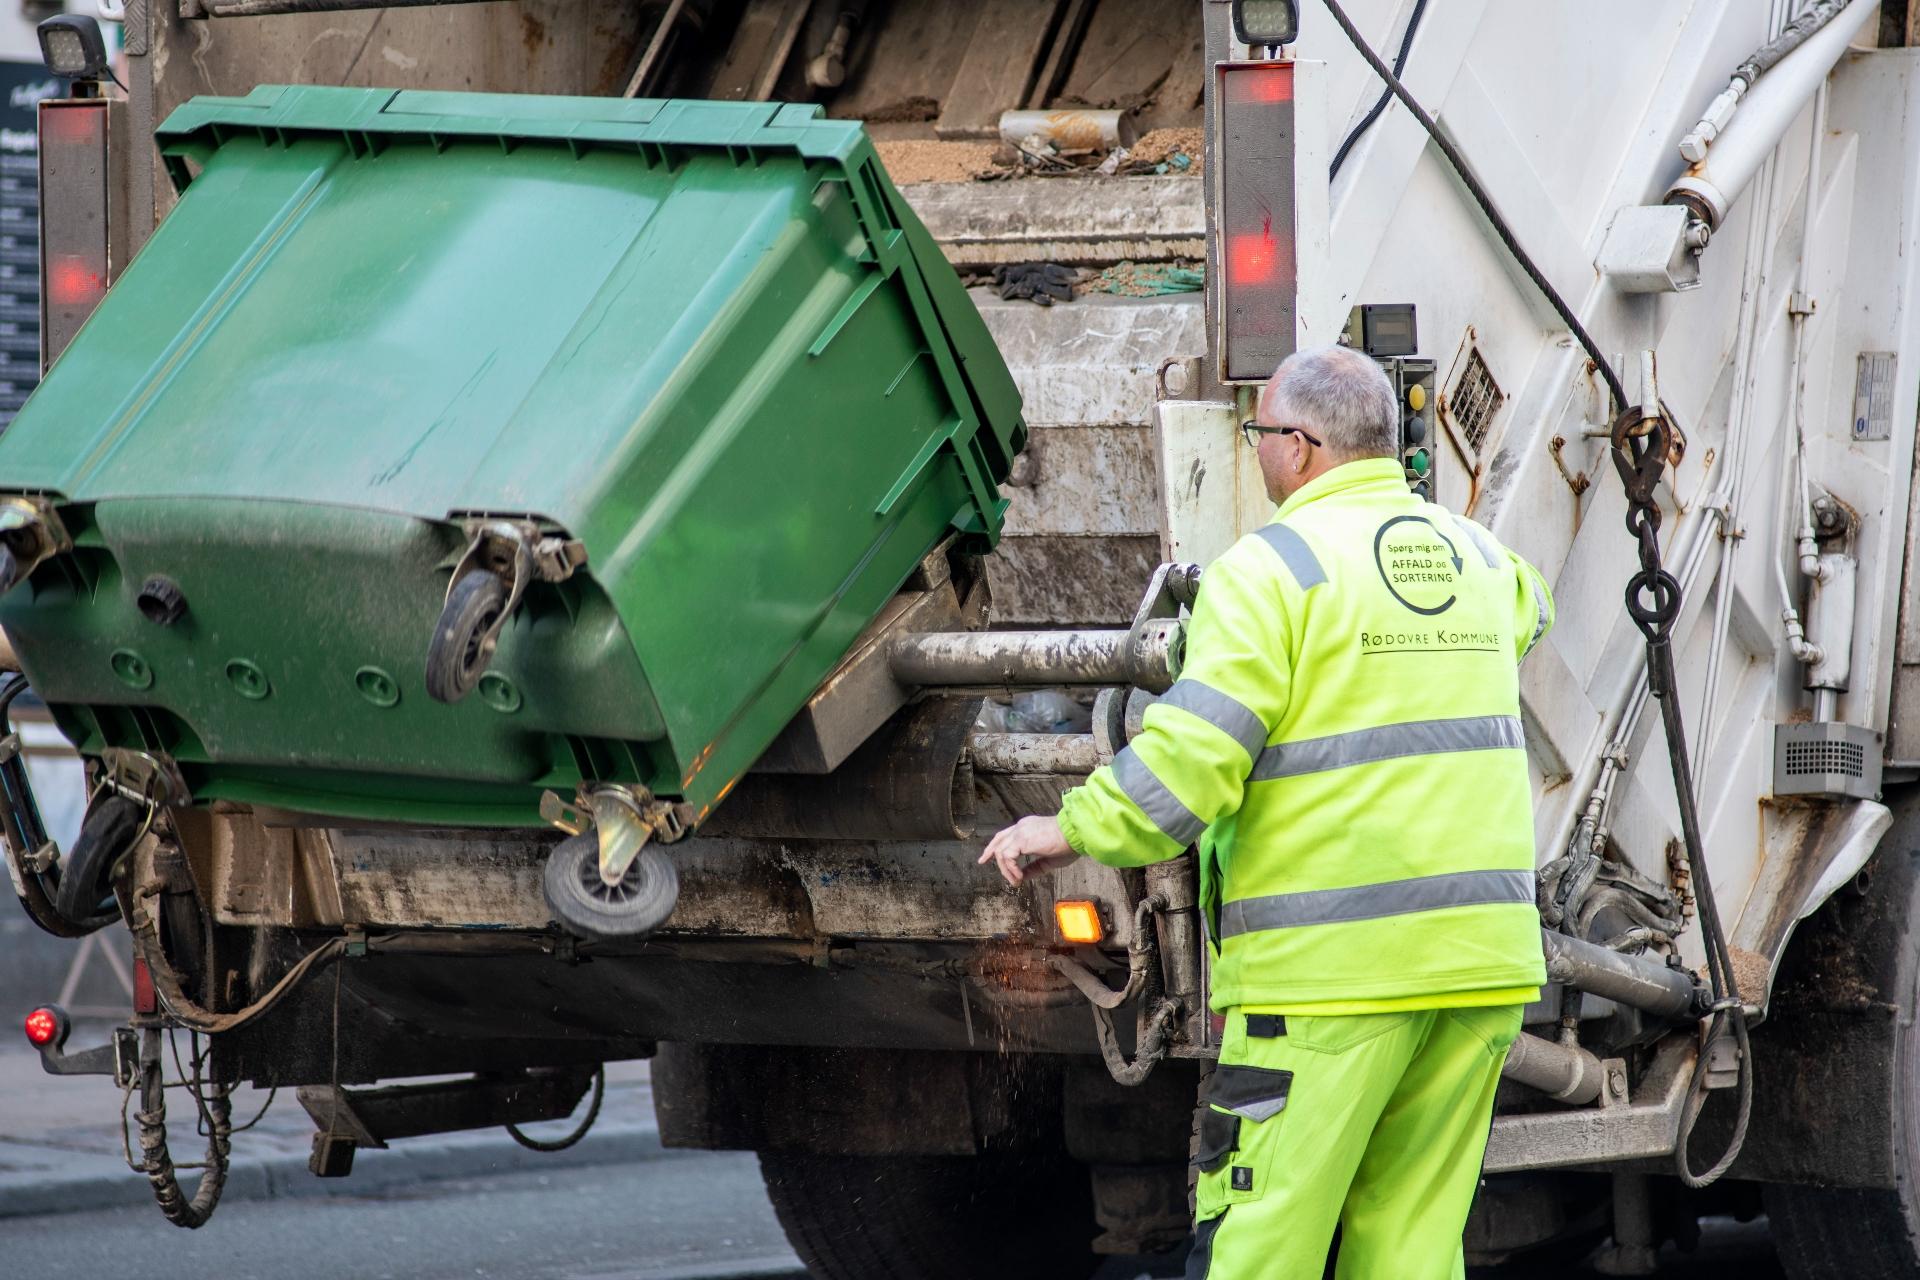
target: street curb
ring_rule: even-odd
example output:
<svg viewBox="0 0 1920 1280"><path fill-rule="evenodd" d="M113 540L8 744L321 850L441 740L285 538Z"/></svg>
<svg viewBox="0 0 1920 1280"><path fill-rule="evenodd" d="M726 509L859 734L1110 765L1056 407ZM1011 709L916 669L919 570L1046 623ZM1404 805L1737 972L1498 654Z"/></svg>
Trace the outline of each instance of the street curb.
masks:
<svg viewBox="0 0 1920 1280"><path fill-rule="evenodd" d="M682 1154L663 1148L655 1125L602 1125L573 1147L558 1153L535 1152L519 1145L503 1131L454 1134L435 1140L405 1140L388 1149L358 1151L352 1175L343 1179L320 1179L309 1172L305 1155L278 1155L258 1160L238 1156L232 1159L221 1202L324 1197L359 1197L427 1182L627 1163ZM28 1172L0 1174L0 1220L153 1204L152 1188L144 1176L127 1168L119 1158L91 1155L85 1161L93 1167L72 1174ZM196 1170L180 1174L189 1194Z"/></svg>

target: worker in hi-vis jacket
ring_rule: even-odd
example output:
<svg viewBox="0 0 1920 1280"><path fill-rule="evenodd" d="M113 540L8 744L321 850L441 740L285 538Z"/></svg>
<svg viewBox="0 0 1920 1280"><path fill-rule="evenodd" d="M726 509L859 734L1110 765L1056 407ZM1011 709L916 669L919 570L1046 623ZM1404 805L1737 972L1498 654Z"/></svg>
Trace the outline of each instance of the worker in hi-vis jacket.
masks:
<svg viewBox="0 0 1920 1280"><path fill-rule="evenodd" d="M1172 859L1197 842L1201 899L1213 955L1211 1005L1226 1018L1219 1059L1200 1100L1195 1242L1189 1277L1319 1280L1337 1226L1341 1229L1338 1276L1398 1280L1463 1276L1462 1232L1479 1177L1502 1062L1545 975L1536 906L1531 791L1518 703L1517 664L1552 624L1553 602L1541 575L1479 526L1409 493L1400 459L1400 406L1385 373L1365 354L1337 346L1292 355L1263 387L1256 421L1244 425L1278 515L1205 568L1178 682L1145 712L1141 734L1048 816L1027 817L994 836L983 854L1012 883L1081 854L1118 867Z"/></svg>

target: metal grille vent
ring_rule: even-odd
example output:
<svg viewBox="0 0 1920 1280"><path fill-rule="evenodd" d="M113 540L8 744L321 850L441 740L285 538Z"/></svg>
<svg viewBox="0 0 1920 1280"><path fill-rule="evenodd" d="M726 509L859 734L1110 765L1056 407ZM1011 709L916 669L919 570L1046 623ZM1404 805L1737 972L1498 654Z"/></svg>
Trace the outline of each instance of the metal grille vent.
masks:
<svg viewBox="0 0 1920 1280"><path fill-rule="evenodd" d="M1789 741L1785 746L1785 772L1790 777L1826 774L1841 774L1854 778L1863 778L1866 773L1866 754L1862 743L1842 740Z"/></svg>
<svg viewBox="0 0 1920 1280"><path fill-rule="evenodd" d="M1494 381L1477 347L1469 348L1465 366L1456 381L1449 400L1450 413L1470 449L1478 456L1481 451L1491 425L1505 399L1504 394Z"/></svg>

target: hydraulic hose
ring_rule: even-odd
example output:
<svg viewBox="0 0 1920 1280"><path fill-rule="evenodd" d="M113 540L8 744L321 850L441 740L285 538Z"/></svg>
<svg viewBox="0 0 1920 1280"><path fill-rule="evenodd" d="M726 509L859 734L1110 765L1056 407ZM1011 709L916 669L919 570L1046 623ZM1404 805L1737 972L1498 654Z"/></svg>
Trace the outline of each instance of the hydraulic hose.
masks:
<svg viewBox="0 0 1920 1280"><path fill-rule="evenodd" d="M155 882L133 886L121 893L137 954L146 962L159 997L168 1015L181 1026L210 1035L232 1030L267 1012L318 966L335 961L346 952L346 938L333 938L307 953L260 998L244 1008L228 1013L217 1013L192 1000L160 941L158 925L147 903L161 894L163 886Z"/></svg>
<svg viewBox="0 0 1920 1280"><path fill-rule="evenodd" d="M1679 149L1684 159L1693 165L1705 159L1712 143L1729 124L1740 101L1762 75L1807 41L1810 37L1837 17L1849 4L1851 0L1814 0L1803 12L1796 16L1773 38L1749 55L1731 74L1727 88L1718 95L1695 125L1681 141Z"/></svg>
<svg viewBox="0 0 1920 1280"><path fill-rule="evenodd" d="M1816 0L1791 20L1778 36L1754 52L1735 69L1729 80L1741 82L1744 87L1750 87L1765 72L1802 44L1815 32L1839 15L1849 4L1851 0Z"/></svg>
<svg viewBox="0 0 1920 1280"><path fill-rule="evenodd" d="M0 763L0 856L4 856L22 908L37 927L57 937L80 938L97 931L119 917L117 911L105 911L70 920L56 905L61 876L57 865L39 871L28 859L48 848L48 838L25 766L23 749L16 745ZM11 706L29 685L25 677L16 675L0 685L0 741L17 742L10 716Z"/></svg>

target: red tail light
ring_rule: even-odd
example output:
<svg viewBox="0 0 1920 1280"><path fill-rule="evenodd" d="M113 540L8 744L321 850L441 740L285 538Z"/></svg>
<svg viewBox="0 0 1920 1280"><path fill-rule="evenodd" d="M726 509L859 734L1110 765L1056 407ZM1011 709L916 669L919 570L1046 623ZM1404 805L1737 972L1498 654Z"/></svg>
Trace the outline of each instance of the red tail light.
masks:
<svg viewBox="0 0 1920 1280"><path fill-rule="evenodd" d="M135 957L132 967L133 1007L136 1014L150 1015L157 1013L159 1006L150 968L144 958Z"/></svg>
<svg viewBox="0 0 1920 1280"><path fill-rule="evenodd" d="M49 306L61 308L89 308L105 295L106 285L103 262L91 261L78 254L49 254L46 287Z"/></svg>
<svg viewBox="0 0 1920 1280"><path fill-rule="evenodd" d="M24 1025L28 1040L37 1049L56 1044L63 1034L65 1018L59 1009L49 1006L43 1006L34 1010L26 1016Z"/></svg>

